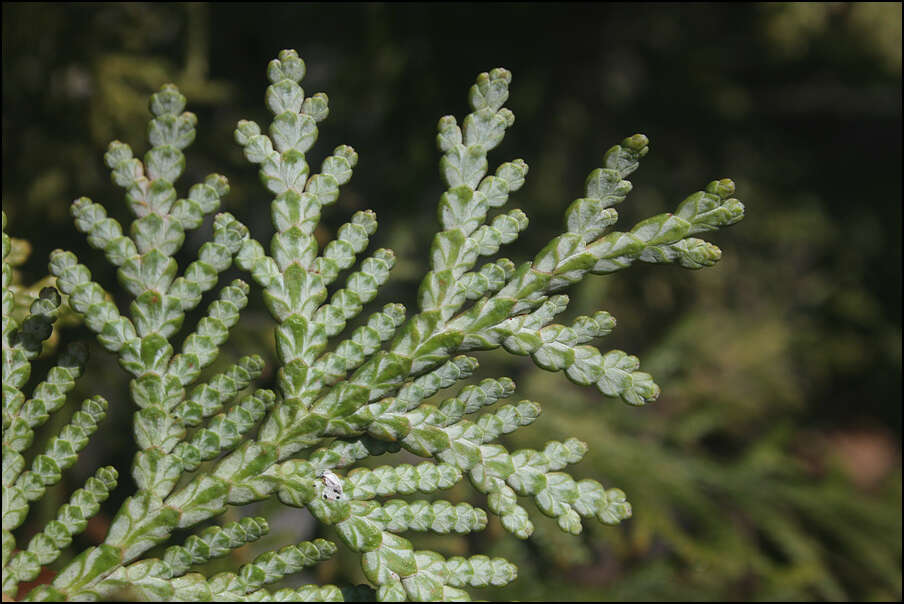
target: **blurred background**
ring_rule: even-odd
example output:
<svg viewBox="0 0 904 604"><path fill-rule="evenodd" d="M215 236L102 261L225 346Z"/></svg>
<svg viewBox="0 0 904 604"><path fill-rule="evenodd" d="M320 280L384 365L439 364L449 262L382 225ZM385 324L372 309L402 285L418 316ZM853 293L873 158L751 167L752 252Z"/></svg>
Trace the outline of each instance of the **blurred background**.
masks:
<svg viewBox="0 0 904 604"><path fill-rule="evenodd" d="M590 444L590 454L571 472L626 491L635 516L617 528L590 523L580 537L566 536L529 504L537 532L525 542L509 536L493 517L486 531L465 537L415 536L415 545L453 555L484 553L505 556L521 568L518 582L483 597L537 600L901 600L901 3L699 4L89 4L3 3L2 200L11 235L30 240L32 249L18 276L27 285L46 276L48 252L57 247L76 250L100 282L112 290L116 278L101 254L89 249L67 215L71 200L88 195L124 223L128 217L121 192L111 182L101 156L112 138L146 151L147 99L164 81L176 82L200 119L179 192L213 171L227 175L232 189L222 204L266 243L271 235L268 195L231 135L239 118L270 123L264 100L266 63L284 48L296 48L307 63L306 93L328 92L331 110L309 159L313 168L340 142L359 152L359 167L316 233L325 242L356 209L375 209L381 225L370 247L391 247L398 264L375 304L401 300L410 310L436 224L436 204L442 192L434 130L441 115L467 113L467 91L478 73L502 65L514 73L509 103L517 121L489 160L495 164L520 156L531 166L526 184L509 203L526 211L533 224L504 255L521 262L559 232L560 218L608 147L638 131L651 137L651 151L632 178L634 191L620 208L622 230L650 215L668 210L715 178L732 177L748 214L742 222L709 238L723 249L723 261L703 271L639 264L614 276L589 278L569 292L574 302L564 320L602 307L617 316L618 328L598 345L636 354L664 391L658 402L632 409L505 353L482 354L479 378L508 375L518 383L517 397L540 401L545 411L538 423L505 439L512 450L574 435ZM126 376L96 343L78 395L104 394L112 406L101 435L22 529L32 533L99 464L117 464L122 482L76 547L98 543L118 505L132 490L127 461L133 456ZM259 386L273 385L272 322L256 292L214 370L254 350L270 361ZM250 513L268 515L274 530L258 549L329 534L300 512L266 502L228 512L232 519ZM356 557L342 553L299 581L363 583ZM184 267L210 233L209 223L189 236L178 261ZM60 331L62 343L91 336L75 324ZM481 501L464 483L448 493L450 499ZM261 551L248 546L235 554L241 563ZM234 559L207 569L236 568ZM57 417L43 437L69 418Z"/></svg>

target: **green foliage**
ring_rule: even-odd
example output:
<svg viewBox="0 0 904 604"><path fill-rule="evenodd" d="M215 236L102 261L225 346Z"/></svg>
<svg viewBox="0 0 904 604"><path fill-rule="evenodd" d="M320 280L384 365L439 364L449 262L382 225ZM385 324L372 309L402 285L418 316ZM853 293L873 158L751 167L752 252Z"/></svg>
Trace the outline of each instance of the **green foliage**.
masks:
<svg viewBox="0 0 904 604"><path fill-rule="evenodd" d="M123 292L133 298L125 315L74 253L56 249L50 256L50 271L74 311L129 375L136 453L130 470L137 488L122 504L101 544L80 552L53 580L29 592L26 599L102 599L128 593L149 600L339 599L375 596L381 600L470 599L466 587L504 586L516 578L516 566L502 558L451 556L418 549L401 532L467 533L486 529L489 517L481 507L444 500L377 499L451 489L466 477L505 530L525 540L536 528L519 497L528 498L565 533L580 535L588 518L615 525L632 514L623 492L561 471L585 457L589 447L576 437L510 452L498 438L535 422L540 405L528 400L493 407L515 391L513 380L487 378L434 405L425 400L475 373L478 361L465 353L495 349L530 357L538 366L638 407L659 397L659 388L633 355L587 344L613 331L615 319L601 310L565 325L551 322L568 307L569 297L558 292L592 274L612 274L638 261L701 268L720 260L720 249L693 236L736 223L744 215L730 179L714 181L667 213L643 220L625 232L610 230L632 183L626 180L649 150L647 137L637 133L609 150L565 215L565 230L520 266L504 258L477 264L517 238L528 219L519 209L490 215L523 185L529 167L520 159L503 163L490 175L487 153L499 144L515 117L505 106L512 74L500 68L479 75L468 96L472 110L460 124L450 115L439 120L440 168L447 187L437 206L440 226L429 251L430 266L417 291L418 311L407 317L404 306L390 303L337 341L388 279L396 258L381 248L362 258L377 227L373 212L357 212L326 246L314 236L323 208L335 203L359 160L353 148L340 144L312 175L307 156L329 111L326 94L304 95L305 63L289 49L268 65L266 103L274 117L266 131L253 121L239 121L235 138L273 196L270 208L275 230L269 252L228 212L212 217L213 236L181 274L175 256L190 231L200 228L230 190L225 177L212 173L180 199L174 185L186 168L183 150L194 140L196 120L176 86L167 83L150 99L149 150L140 161L124 142L111 142L104 159L135 218L127 232L100 205L81 197L70 206L76 226L116 269ZM24 470L34 429L62 406L85 362L85 352L75 347L25 399L31 366L59 313L61 294L51 287L41 291L24 319L17 322L5 214L3 220L3 534L4 594L12 597L66 546L117 484L115 469L102 467L23 551L16 552L13 532L44 493L76 459L107 410L104 398L91 397ZM275 497L286 506L304 508L358 557L369 587L302 586L270 592L265 586L335 555L337 544L321 539L267 551L233 573L206 574L189 570L261 538L269 528L261 517L206 528L155 557L150 550L234 507ZM262 357L252 355L202 382L248 302L251 287L239 278L222 288L192 332L178 340L184 322L234 261L262 290L264 302L275 319L276 387L241 395L265 369ZM355 464L401 449L429 461L371 468Z"/></svg>

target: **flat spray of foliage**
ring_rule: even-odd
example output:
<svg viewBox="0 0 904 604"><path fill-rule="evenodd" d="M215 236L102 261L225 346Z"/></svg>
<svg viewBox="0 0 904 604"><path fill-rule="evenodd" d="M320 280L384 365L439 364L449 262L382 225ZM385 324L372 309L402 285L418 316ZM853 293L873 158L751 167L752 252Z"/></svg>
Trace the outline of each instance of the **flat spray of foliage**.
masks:
<svg viewBox="0 0 904 604"><path fill-rule="evenodd" d="M512 452L493 441L536 420L541 409L535 401L508 402L516 386L504 376L461 388L434 407L422 401L474 374L478 363L471 353L500 347L634 406L656 399L660 390L633 355L589 344L612 331L616 320L603 310L562 325L552 321L569 303L560 291L590 274L610 274L639 261L702 268L720 259L720 249L693 236L735 223L744 215L730 180L714 181L679 204L675 212L646 219L624 232L610 229L632 184L626 179L648 150L648 139L638 133L610 149L586 181L585 193L565 210L564 230L527 262L479 261L517 238L529 221L521 210L498 211L522 185L529 167L520 159L503 163L490 175L487 156L515 121L505 104L512 75L503 68L480 74L468 97L473 110L460 124L450 115L439 121L440 167L448 188L438 203L439 223L414 314L399 304L386 304L350 333L345 328L387 280L394 263L393 252L381 248L359 261L378 225L372 211L356 212L321 251L313 234L324 208L334 203L359 159L352 148L340 145L313 175L305 158L328 111L326 94L306 97L300 85L306 65L291 49L269 64L266 102L274 117L266 134L256 122L240 121L234 136L274 197L270 206L275 232L268 253L237 218L223 212L213 218L213 236L181 273L173 255L230 190L224 176L212 175L179 198L174 185L186 165L183 150L194 140L196 119L175 87L167 84L151 98L150 149L140 161L124 143L113 142L104 157L135 218L127 233L101 206L84 197L71 204L76 226L118 269L119 282L134 298L124 315L72 252L54 251L49 268L68 303L129 374L137 452L130 469L137 488L117 512L103 543L79 553L51 582L31 590L26 599L105 599L125 589L149 600L469 600L468 587L503 586L516 578L516 568L504 559L479 555L467 558L413 549L407 531L466 532L484 530L490 512L516 537L527 538L534 531L525 503L556 519L561 530L576 535L588 519L614 525L632 514L623 492L561 471L584 456L587 446L576 438ZM5 214L3 218L3 595L14 598L21 582L32 581L84 527L120 479L114 467L101 467L30 542L17 546L13 533L48 487L57 483L103 420L108 403L101 397L89 398L27 468L25 455L37 428L62 407L85 363L85 347L71 346L29 395L21 391L59 313L62 297L55 288L44 288L18 321ZM308 586L271 592L265 586L332 556L340 545L320 538L265 553L232 572L205 577L191 568L257 539L268 531L267 519L251 517L198 532L154 559L142 556L156 545L235 506L271 497L309 512L320 522L334 527L344 546L359 555L369 587ZM259 390L234 400L260 376L265 361L252 353L219 375L204 376L247 303L250 285L238 279L225 286L179 349L172 347L186 316L233 262L252 276L276 322L277 391ZM432 495L466 478L486 498L488 510L442 499L393 498L418 493ZM403 449L425 460L417 465L355 467L363 459ZM328 286L342 276L345 284L328 297Z"/></svg>

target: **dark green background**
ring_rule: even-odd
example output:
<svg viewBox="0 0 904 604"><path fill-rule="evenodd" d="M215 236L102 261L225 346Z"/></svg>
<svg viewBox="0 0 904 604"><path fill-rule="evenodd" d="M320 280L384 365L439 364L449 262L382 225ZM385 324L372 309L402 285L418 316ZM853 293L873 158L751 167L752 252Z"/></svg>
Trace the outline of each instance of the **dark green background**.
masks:
<svg viewBox="0 0 904 604"><path fill-rule="evenodd" d="M317 233L325 240L356 209L373 208L382 222L373 244L396 250L398 267L377 300L411 302L435 225L435 206L442 189L434 138L439 116L467 112L466 93L478 73L502 65L514 73L510 102L516 121L490 162L522 157L531 167L526 184L510 203L525 210L533 224L505 254L523 261L557 233L563 211L608 147L636 131L651 137L651 151L632 179L636 188L620 209L622 230L648 215L668 210L714 178L733 177L748 215L739 225L711 237L725 252L717 267L694 273L670 266L637 266L619 275L592 278L573 290L571 316L603 307L618 317L618 329L600 345L636 353L664 390L657 403L635 410L503 353L483 356L481 377L507 374L518 381L520 395L545 405L540 422L507 440L513 449L575 434L590 443L591 453L573 472L626 490L636 515L619 529L593 525L579 538L565 537L536 512L536 536L520 543L493 521L483 535L415 540L447 554L492 552L518 562L522 575L512 588L484 596L526 599L901 599L901 4L686 5L682 4L294 4L148 5L3 3L3 203L13 236L30 239L34 250L22 273L26 283L45 275L48 252L57 246L78 251L101 282L112 289L116 280L100 254L87 249L68 217L68 202L86 194L124 222L128 213L101 160L107 143L115 137L144 152L148 96L167 80L177 82L200 120L180 192L213 170L227 176L233 189L223 203L263 241L269 240L268 196L231 136L237 119L265 122L265 65L283 48L296 48L307 63L306 92L328 92L331 111L311 156L313 167L339 143L351 144L361 156L354 175ZM132 457L125 378L97 346L80 389L104 394L113 404L108 432L84 455L68 486L99 464ZM273 346L259 328L271 325L256 294L223 359ZM356 560L342 556L317 571L318 581L361 581ZM273 546L307 537L294 510L282 520L274 516ZM203 228L187 242L180 264L193 257L208 231ZM124 478L104 513L111 514L133 486ZM61 334L64 341L88 335L77 327Z"/></svg>

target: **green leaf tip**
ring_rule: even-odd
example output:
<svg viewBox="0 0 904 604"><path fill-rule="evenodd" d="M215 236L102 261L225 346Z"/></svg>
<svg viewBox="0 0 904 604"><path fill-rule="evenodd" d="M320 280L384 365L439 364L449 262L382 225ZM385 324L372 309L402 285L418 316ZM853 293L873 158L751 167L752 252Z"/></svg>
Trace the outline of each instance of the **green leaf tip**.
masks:
<svg viewBox="0 0 904 604"><path fill-rule="evenodd" d="M304 61L300 58L295 50L288 49L280 51L278 58L271 61L268 66L267 75L270 81L274 84L282 80L290 80L297 83L303 79L306 73L306 67Z"/></svg>
<svg viewBox="0 0 904 604"><path fill-rule="evenodd" d="M187 100L180 92L174 84L168 83L162 86L159 92L152 95L149 104L149 109L154 116L159 117L167 114L176 115L180 113L184 110Z"/></svg>

